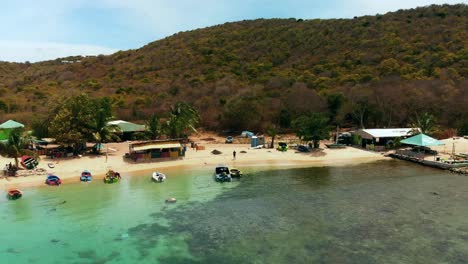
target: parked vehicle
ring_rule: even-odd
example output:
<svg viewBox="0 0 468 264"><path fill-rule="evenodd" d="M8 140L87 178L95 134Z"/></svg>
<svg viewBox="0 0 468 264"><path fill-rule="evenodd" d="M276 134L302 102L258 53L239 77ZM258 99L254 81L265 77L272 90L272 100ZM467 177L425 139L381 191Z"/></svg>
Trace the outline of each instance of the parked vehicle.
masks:
<svg viewBox="0 0 468 264"><path fill-rule="evenodd" d="M298 151L301 152L310 152L309 148L307 147L309 146L302 145L298 145L297 148Z"/></svg>
<svg viewBox="0 0 468 264"><path fill-rule="evenodd" d="M279 146L277 148L278 151L280 151L284 152L288 150L288 146L287 143L283 142L279 142L278 144Z"/></svg>
<svg viewBox="0 0 468 264"><path fill-rule="evenodd" d="M233 143L233 137L231 136L227 136L229 137L226 137L225 143L228 144Z"/></svg>

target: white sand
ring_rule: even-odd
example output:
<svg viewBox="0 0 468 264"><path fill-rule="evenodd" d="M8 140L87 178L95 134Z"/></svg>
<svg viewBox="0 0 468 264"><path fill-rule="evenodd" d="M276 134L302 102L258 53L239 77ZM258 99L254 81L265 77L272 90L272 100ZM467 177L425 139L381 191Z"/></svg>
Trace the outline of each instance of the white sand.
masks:
<svg viewBox="0 0 468 264"><path fill-rule="evenodd" d="M349 147L345 149L329 149L308 153L299 153L294 150L290 150L286 152L281 152L274 149L252 149L246 144L223 144L218 141L204 141L197 139L200 145L205 146L205 150L198 151L188 148L185 158L177 160L136 163L123 159L123 155L128 151L128 143L114 143L108 144L108 148L118 150L114 152L110 151L106 161L106 155L54 160L47 159L45 156L41 156L39 168L43 168L61 178L65 184L69 182L77 182L81 173L85 168L93 173L93 177L98 179L103 177L108 169L113 169L124 175L130 172L160 170L167 168L181 166L206 166L213 167L219 164L224 164L242 169L248 166L264 166L268 165L296 167L325 166L334 166L355 164L387 159L381 154ZM0 188L5 189L44 185L45 175L10 177L0 179ZM14 164L14 160L0 157L0 165L3 169L4 164L11 162ZM210 154L215 148L223 153L219 155ZM238 157L234 161L232 153L235 149ZM51 169L46 165L54 162L55 168ZM240 153L244 150L248 153Z"/></svg>
<svg viewBox="0 0 468 264"><path fill-rule="evenodd" d="M456 137L454 138L450 138L442 140L441 141L446 145L440 146L435 146L430 148L438 151L438 152L447 154L451 154L454 147L455 153L468 153L468 139L466 139L462 137Z"/></svg>

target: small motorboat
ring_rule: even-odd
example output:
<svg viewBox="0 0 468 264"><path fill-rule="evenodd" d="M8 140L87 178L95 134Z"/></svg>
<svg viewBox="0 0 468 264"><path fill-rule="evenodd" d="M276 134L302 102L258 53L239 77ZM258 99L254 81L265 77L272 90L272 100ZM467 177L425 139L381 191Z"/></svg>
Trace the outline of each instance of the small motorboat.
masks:
<svg viewBox="0 0 468 264"><path fill-rule="evenodd" d="M39 164L37 160L29 156L25 155L21 157L21 162L20 162L23 167L29 170L36 168L38 164Z"/></svg>
<svg viewBox="0 0 468 264"><path fill-rule="evenodd" d="M227 166L223 165L218 165L215 169L215 180L219 182L230 182L232 181L232 177L231 177L229 168Z"/></svg>
<svg viewBox="0 0 468 264"><path fill-rule="evenodd" d="M48 175L45 182L48 185L53 185L57 186L61 184L62 183L61 179L57 176L53 175Z"/></svg>
<svg viewBox="0 0 468 264"><path fill-rule="evenodd" d="M162 173L158 172L153 172L152 176L152 180L156 181L157 182L162 182L166 180L166 175Z"/></svg>
<svg viewBox="0 0 468 264"><path fill-rule="evenodd" d="M7 196L9 200L16 200L22 197L22 192L20 190L16 189L11 189L13 190L9 190Z"/></svg>
<svg viewBox="0 0 468 264"><path fill-rule="evenodd" d="M175 203L177 201L176 198L172 198L174 197L166 199L166 201L164 202L169 203Z"/></svg>
<svg viewBox="0 0 468 264"><path fill-rule="evenodd" d="M104 178L104 183L110 184L119 182L121 178L120 173L116 172L112 170L109 170Z"/></svg>
<svg viewBox="0 0 468 264"><path fill-rule="evenodd" d="M346 148L346 145L344 144L335 143L331 144L325 144L327 148L334 149L341 149Z"/></svg>
<svg viewBox="0 0 468 264"><path fill-rule="evenodd" d="M243 175L241 171L239 169L233 168L231 169L230 170L230 174L232 178L237 177L241 177Z"/></svg>
<svg viewBox="0 0 468 264"><path fill-rule="evenodd" d="M53 163L49 163L47 164L49 168L55 168L55 164Z"/></svg>
<svg viewBox="0 0 468 264"><path fill-rule="evenodd" d="M85 170L81 173L80 180L81 181L86 182L90 182L92 179L92 175L90 171L86 170Z"/></svg>

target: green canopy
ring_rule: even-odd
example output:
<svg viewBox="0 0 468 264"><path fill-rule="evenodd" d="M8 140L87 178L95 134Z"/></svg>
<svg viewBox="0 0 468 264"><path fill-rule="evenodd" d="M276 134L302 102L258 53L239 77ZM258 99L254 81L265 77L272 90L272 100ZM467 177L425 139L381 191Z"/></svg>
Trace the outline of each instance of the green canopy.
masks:
<svg viewBox="0 0 468 264"><path fill-rule="evenodd" d="M402 140L401 143L411 145L427 147L430 146L437 146L444 145L444 143L438 140L428 136L424 134L418 134L418 135Z"/></svg>
<svg viewBox="0 0 468 264"><path fill-rule="evenodd" d="M0 125L0 129L6 129L23 128L24 126L24 125L15 121L11 120L9 120L1 124Z"/></svg>
<svg viewBox="0 0 468 264"><path fill-rule="evenodd" d="M12 120L9 120L1 124L0 125L0 140L8 140L10 133L13 129L18 128L22 128L25 126L22 124Z"/></svg>

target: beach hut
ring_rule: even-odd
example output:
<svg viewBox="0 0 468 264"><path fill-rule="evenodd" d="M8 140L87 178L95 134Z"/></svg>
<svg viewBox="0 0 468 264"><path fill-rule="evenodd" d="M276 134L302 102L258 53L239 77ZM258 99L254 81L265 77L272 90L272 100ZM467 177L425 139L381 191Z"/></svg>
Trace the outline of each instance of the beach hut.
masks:
<svg viewBox="0 0 468 264"><path fill-rule="evenodd" d="M140 142L133 143L129 144L129 157L135 161L142 161L163 158L178 159L185 156L186 147L183 143L186 139L177 140L179 139L174 139L170 140L156 140Z"/></svg>
<svg viewBox="0 0 468 264"><path fill-rule="evenodd" d="M119 127L121 131L115 131L115 133L118 133L122 140L131 140L133 135L134 134L138 132L142 132L146 131L146 126L137 124L122 120L114 120L116 121L111 121L106 124L109 125L114 125Z"/></svg>
<svg viewBox="0 0 468 264"><path fill-rule="evenodd" d="M368 148L371 146L375 147L375 150L383 150L387 146L394 144L394 143L397 138L405 138L409 137L413 135L412 132L416 129L410 128L387 128L383 129L361 129L356 132L354 132L362 138L361 144L363 148Z"/></svg>
<svg viewBox="0 0 468 264"><path fill-rule="evenodd" d="M24 128L24 125L20 123L13 120L9 120L1 124L0 125L0 140L8 140L8 138L10 134L13 129L22 128Z"/></svg>

